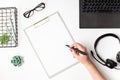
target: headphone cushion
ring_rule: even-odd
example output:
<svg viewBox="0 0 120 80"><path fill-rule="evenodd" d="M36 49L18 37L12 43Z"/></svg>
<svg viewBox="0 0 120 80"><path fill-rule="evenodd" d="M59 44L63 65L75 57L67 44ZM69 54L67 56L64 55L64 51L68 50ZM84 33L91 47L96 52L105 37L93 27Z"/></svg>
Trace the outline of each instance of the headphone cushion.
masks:
<svg viewBox="0 0 120 80"><path fill-rule="evenodd" d="M106 61L105 65L110 68L112 69L113 68L118 65L117 64L115 61L114 61L110 59L106 59Z"/></svg>
<svg viewBox="0 0 120 80"><path fill-rule="evenodd" d="M120 64L120 50L117 54L116 58L117 62L119 62Z"/></svg>

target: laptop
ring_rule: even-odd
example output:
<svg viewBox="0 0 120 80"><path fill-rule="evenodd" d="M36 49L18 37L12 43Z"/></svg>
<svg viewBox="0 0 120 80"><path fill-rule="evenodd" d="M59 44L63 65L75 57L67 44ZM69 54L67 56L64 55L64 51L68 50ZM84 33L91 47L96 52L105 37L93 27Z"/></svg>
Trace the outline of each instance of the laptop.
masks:
<svg viewBox="0 0 120 80"><path fill-rule="evenodd" d="M82 29L85 28L91 29L96 28L94 29L98 28L96 29L104 28L108 28L106 29L111 28L120 28L120 0L80 0L79 3L79 7L80 15L79 20L80 26L78 27Z"/></svg>

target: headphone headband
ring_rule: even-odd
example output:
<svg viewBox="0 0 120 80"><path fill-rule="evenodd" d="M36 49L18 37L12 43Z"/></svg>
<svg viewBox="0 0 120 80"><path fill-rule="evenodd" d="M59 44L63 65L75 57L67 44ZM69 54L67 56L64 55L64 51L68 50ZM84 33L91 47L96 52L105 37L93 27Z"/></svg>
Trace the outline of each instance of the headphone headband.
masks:
<svg viewBox="0 0 120 80"><path fill-rule="evenodd" d="M111 36L118 39L120 43L120 39L116 34L110 33L106 33L108 34L104 34L97 38L94 45L94 49L97 47L98 43L102 38L106 37Z"/></svg>

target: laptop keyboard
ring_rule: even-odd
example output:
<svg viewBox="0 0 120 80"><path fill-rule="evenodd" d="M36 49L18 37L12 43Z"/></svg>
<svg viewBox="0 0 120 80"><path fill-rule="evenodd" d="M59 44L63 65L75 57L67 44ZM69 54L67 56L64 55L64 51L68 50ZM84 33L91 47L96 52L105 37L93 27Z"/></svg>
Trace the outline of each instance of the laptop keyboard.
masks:
<svg viewBox="0 0 120 80"><path fill-rule="evenodd" d="M85 12L120 12L120 0L81 0L83 1L82 4L82 11Z"/></svg>

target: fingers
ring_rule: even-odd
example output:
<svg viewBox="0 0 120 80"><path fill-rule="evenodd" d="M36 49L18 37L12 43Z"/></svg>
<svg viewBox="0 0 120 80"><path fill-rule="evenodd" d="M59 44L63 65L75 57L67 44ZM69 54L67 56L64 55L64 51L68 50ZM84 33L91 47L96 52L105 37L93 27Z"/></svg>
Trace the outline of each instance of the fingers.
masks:
<svg viewBox="0 0 120 80"><path fill-rule="evenodd" d="M72 49L69 50L72 52ZM74 54L73 57L74 58L75 58Z"/></svg>
<svg viewBox="0 0 120 80"><path fill-rule="evenodd" d="M73 46L80 47L78 46L83 47L83 45L79 43L76 42L71 45L72 46Z"/></svg>
<svg viewBox="0 0 120 80"><path fill-rule="evenodd" d="M73 56L73 58L77 58L79 55L79 53L72 49L70 49L71 52Z"/></svg>
<svg viewBox="0 0 120 80"><path fill-rule="evenodd" d="M76 42L74 43L69 47L73 47L78 49L84 52L87 52L87 49L81 44ZM73 57L77 58L81 56L83 56L83 55L76 51L72 49L70 49L71 53L72 51Z"/></svg>
<svg viewBox="0 0 120 80"><path fill-rule="evenodd" d="M85 52L86 52L86 48L81 44L76 42L72 44L71 47L77 48L82 51Z"/></svg>

